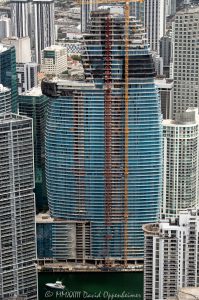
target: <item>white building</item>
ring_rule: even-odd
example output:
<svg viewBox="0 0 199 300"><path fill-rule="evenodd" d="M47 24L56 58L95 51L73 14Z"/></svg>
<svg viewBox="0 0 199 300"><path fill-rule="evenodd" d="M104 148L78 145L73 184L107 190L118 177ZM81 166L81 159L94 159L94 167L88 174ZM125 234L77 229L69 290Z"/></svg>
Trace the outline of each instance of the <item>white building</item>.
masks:
<svg viewBox="0 0 199 300"><path fill-rule="evenodd" d="M196 7L188 8L180 11L176 14L175 21L173 27L173 63L174 93L173 112L173 116L175 116L176 112L184 112L187 108L192 107L199 107L199 6L194 6Z"/></svg>
<svg viewBox="0 0 199 300"><path fill-rule="evenodd" d="M53 46L45 48L42 52L42 57L41 72L45 72L43 73L48 74L58 75L67 70L67 49L68 48L57 45L53 45Z"/></svg>
<svg viewBox="0 0 199 300"><path fill-rule="evenodd" d="M145 3L145 21L144 25L146 29L151 50L156 52L159 53L159 42L161 37L164 36L166 28L165 4L165 0L146 0Z"/></svg>
<svg viewBox="0 0 199 300"><path fill-rule="evenodd" d="M6 113L11 112L11 90L9 88L5 87L1 84L0 85L0 114L2 114Z"/></svg>
<svg viewBox="0 0 199 300"><path fill-rule="evenodd" d="M174 16L176 13L176 0L166 0L166 14L167 18L169 16Z"/></svg>
<svg viewBox="0 0 199 300"><path fill-rule="evenodd" d="M156 77L155 82L159 92L161 105L161 110L163 117L163 119L168 119L171 117L172 113L171 111L173 98L173 81L174 80L163 77Z"/></svg>
<svg viewBox="0 0 199 300"><path fill-rule="evenodd" d="M19 37L19 38L29 36L30 38L31 34L31 26L30 19L31 9L31 5L29 0L10 0L11 10L11 20L12 32L12 36Z"/></svg>
<svg viewBox="0 0 199 300"><path fill-rule="evenodd" d="M17 63L16 65L16 69L18 81L17 83L18 87L18 94L20 94L26 92L34 87L36 87L38 84L37 71L38 65L35 63Z"/></svg>
<svg viewBox="0 0 199 300"><path fill-rule="evenodd" d="M0 263L0 294L3 299L8 299L23 295L30 300L37 300L37 273L35 263L36 256L35 210L34 195L33 191L34 187L33 143L32 124L32 119L14 114L8 113L6 114L0 114L0 206Z"/></svg>
<svg viewBox="0 0 199 300"><path fill-rule="evenodd" d="M1 38L10 37L11 35L11 19L3 15L0 18L0 40Z"/></svg>
<svg viewBox="0 0 199 300"><path fill-rule="evenodd" d="M152 51L156 51L159 55L159 42L161 37L164 36L166 28L166 17L165 0L145 0L144 3L133 2L131 3L132 15L135 15L138 20L141 19L144 24L147 33L148 39L149 44Z"/></svg>
<svg viewBox="0 0 199 300"><path fill-rule="evenodd" d="M54 44L55 40L55 35L54 30L55 32L54 23L54 0L32 0L33 18L33 22L32 26L34 27L34 45L33 47L35 51L35 62L39 63L40 65L41 61L41 58L42 50Z"/></svg>
<svg viewBox="0 0 199 300"><path fill-rule="evenodd" d="M162 300L176 295L179 288L192 286L195 287L199 285L199 279L198 275L199 271L199 255L198 251L199 243L199 209L194 209L181 212L178 218L171 219L167 221L154 224L147 224L143 226L145 238L144 259L144 300Z"/></svg>
<svg viewBox="0 0 199 300"><path fill-rule="evenodd" d="M34 51L33 60L34 61L40 64L41 62L41 51L46 47L51 46L54 42L55 31L54 24L54 0L11 0L11 8L12 30L13 35L20 38L29 36L31 40L31 49Z"/></svg>
<svg viewBox="0 0 199 300"><path fill-rule="evenodd" d="M162 218L176 217L180 210L196 206L198 203L198 193L199 153L199 124L198 109L188 109L185 113L177 114L175 120L163 120L163 147L164 151L163 158L164 163L163 174L163 187Z"/></svg>
<svg viewBox="0 0 199 300"><path fill-rule="evenodd" d="M12 37L3 39L1 42L7 45L11 45L15 46L16 52L16 62L19 63L26 63L31 62L31 50L30 39L27 35L26 37L19 38L17 37Z"/></svg>

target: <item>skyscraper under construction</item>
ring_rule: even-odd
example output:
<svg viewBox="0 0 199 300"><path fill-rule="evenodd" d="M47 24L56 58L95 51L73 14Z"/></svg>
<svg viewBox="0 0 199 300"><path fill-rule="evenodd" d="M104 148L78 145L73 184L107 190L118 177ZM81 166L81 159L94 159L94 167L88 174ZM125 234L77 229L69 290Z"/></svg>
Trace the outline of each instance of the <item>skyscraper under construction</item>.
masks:
<svg viewBox="0 0 199 300"><path fill-rule="evenodd" d="M142 225L148 222L155 222L158 218L161 195L161 161L162 151L161 144L162 134L160 105L157 91L154 82L154 68L151 56L149 52L144 31L141 25L134 18L130 18L129 29L129 38L128 102L125 98L125 18L122 8L104 8L92 13L88 33L84 35L85 50L82 58L85 74L85 82L77 82L65 80L44 80L42 84L43 93L51 97L46 130L46 166L47 188L51 217L76 222L76 229L71 230L71 238L68 238L68 253L76 242L76 259L80 257L81 248L87 250L85 259L110 259L128 262L143 258L143 251L144 239L142 231ZM88 221L87 227L80 231L81 223ZM80 234L82 243L78 243Z"/></svg>

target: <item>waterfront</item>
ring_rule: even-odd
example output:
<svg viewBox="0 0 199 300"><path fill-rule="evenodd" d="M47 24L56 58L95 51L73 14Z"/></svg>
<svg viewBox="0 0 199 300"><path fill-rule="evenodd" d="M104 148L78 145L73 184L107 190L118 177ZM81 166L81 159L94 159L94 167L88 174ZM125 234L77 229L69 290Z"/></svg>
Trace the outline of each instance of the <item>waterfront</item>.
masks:
<svg viewBox="0 0 199 300"><path fill-rule="evenodd" d="M143 273L139 272L121 273L116 273L38 273L39 279L39 300L48 299L52 300L57 299L96 299L103 300L101 299L114 300L122 299L125 300L130 299L143 300ZM51 290L44 285L48 282L54 283L57 280L61 280L65 288L64 292L59 291Z"/></svg>

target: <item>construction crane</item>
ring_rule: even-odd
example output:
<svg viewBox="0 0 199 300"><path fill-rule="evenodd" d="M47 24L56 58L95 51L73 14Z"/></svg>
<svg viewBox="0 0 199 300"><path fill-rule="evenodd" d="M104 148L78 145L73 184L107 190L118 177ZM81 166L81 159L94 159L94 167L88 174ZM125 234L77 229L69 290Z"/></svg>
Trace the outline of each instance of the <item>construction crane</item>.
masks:
<svg viewBox="0 0 199 300"><path fill-rule="evenodd" d="M130 7L129 3L132 2L144 3L144 0L95 0L95 5L101 4L110 5L117 4L124 4L125 20L125 81L124 85L125 113L125 126L124 130L125 138L124 170L124 266L127 266L128 252L128 164L129 166L128 157L128 147L129 149L128 141L129 137L128 114L129 96L128 92L129 88L129 29ZM106 225L110 227L111 219L111 204L112 200L111 171L111 139L106 138L111 135L111 75L109 70L111 63L111 59L106 57L111 55L110 43L111 41L109 34L108 36L105 47L106 62L105 65L105 103L108 111L107 113L107 117L105 117L105 133L106 137L105 143L106 153L105 164L107 165L107 169L105 173L105 189L107 190L106 195L105 203L106 217ZM76 0L81 5L90 4L90 0ZM106 26L107 31L110 31L110 21L108 18ZM111 237L108 233L107 237L107 241L111 239Z"/></svg>

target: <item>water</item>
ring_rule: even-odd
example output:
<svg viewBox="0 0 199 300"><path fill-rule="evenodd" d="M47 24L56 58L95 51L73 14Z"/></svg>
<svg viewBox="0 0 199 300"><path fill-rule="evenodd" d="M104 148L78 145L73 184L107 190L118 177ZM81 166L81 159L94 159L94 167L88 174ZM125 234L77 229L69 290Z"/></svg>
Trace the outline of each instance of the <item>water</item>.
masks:
<svg viewBox="0 0 199 300"><path fill-rule="evenodd" d="M143 300L143 272L136 273L130 272L132 273L39 273L39 300L43 300L50 299L48 300L63 299L84 299L91 300L89 299L110 300ZM46 283L53 283L57 280L61 280L63 284L66 287L64 291L60 291L51 289L45 286Z"/></svg>

